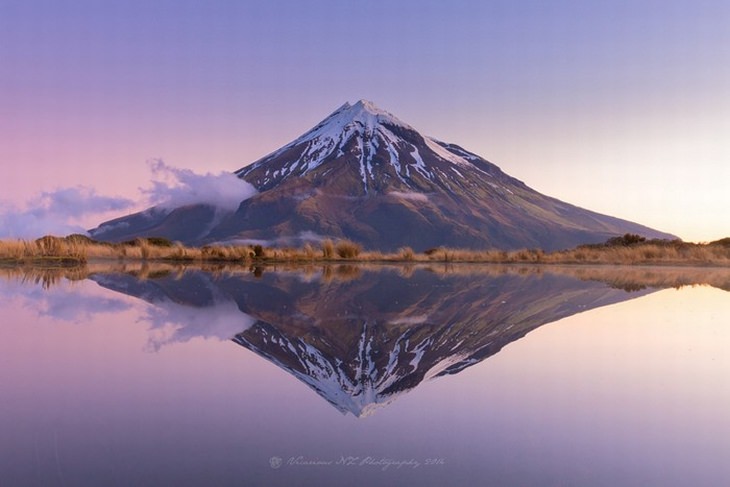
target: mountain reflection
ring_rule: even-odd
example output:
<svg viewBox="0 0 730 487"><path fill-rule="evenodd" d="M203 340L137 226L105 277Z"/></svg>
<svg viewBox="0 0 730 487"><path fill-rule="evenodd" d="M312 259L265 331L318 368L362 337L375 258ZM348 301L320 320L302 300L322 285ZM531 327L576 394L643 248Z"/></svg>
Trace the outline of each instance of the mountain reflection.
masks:
<svg viewBox="0 0 730 487"><path fill-rule="evenodd" d="M313 389L341 412L364 416L428 379L458 372L489 357L535 328L579 312L646 294L649 290L631 293L602 283L559 274L502 272L442 274L419 268L406 270L389 268L377 271L346 266L303 272L283 272L221 273L217 275L201 271L189 271L179 274L161 275L153 279L140 279L128 274L103 274L90 277L102 286L143 299L170 313L195 315L194 323L183 328L185 336L206 330L206 316L210 325L225 323L220 317L228 317L231 326L224 328L235 342L283 368ZM235 321L231 311L233 302L242 317Z"/></svg>
<svg viewBox="0 0 730 487"><path fill-rule="evenodd" d="M167 324L176 324L174 331L164 338L153 338L153 347L201 336L229 339L278 365L302 381L342 412L364 417L428 379L456 373L491 356L538 327L587 310L645 295L659 288L705 283L730 290L730 270L637 268L528 268L487 266L421 267L376 266L362 267L347 265L274 270L265 266L254 269L228 268L212 270L167 267L134 269L92 270L82 277L74 273L71 279L90 278L101 286L152 303L146 317L157 331ZM44 284L57 282L60 276L33 275L50 270L26 270L26 275L16 269L14 276Z"/></svg>

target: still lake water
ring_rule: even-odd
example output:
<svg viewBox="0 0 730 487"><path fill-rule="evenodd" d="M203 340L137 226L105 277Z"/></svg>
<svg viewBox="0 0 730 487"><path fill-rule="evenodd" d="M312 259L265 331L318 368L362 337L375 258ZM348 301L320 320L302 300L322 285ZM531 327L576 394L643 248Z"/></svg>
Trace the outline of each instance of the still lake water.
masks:
<svg viewBox="0 0 730 487"><path fill-rule="evenodd" d="M705 486L730 484L730 270L449 267L340 267L240 270L109 269L65 277L51 271L7 271L0 280L0 382L0 486L214 485L251 486L341 485L526 486Z"/></svg>

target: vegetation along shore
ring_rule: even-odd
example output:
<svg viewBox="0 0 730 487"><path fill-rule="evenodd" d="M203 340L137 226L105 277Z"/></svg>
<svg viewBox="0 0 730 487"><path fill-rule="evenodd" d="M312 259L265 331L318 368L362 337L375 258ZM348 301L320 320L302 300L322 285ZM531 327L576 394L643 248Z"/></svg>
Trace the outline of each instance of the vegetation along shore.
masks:
<svg viewBox="0 0 730 487"><path fill-rule="evenodd" d="M199 247L189 247L161 238L141 238L121 243L109 243L92 240L86 236L77 234L64 237L47 236L34 240L0 240L0 265L49 265L68 266L81 265L91 261L119 260L124 261L217 262L249 264L267 262L448 262L509 264L514 263L633 265L703 265L730 266L730 237L707 243L691 243L678 240L648 240L634 233L612 238L601 244L582 245L571 249L549 252L538 249L525 249L512 251L492 250L471 250L440 247L417 253L407 246L392 253L363 250L360 245L348 240L325 240L315 245L307 244L299 248L285 248L256 245L215 245Z"/></svg>

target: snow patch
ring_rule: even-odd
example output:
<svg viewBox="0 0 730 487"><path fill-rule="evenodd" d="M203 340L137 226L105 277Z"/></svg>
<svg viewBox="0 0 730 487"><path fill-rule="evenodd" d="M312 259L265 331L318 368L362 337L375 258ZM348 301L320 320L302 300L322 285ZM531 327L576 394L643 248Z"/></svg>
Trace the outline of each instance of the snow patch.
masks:
<svg viewBox="0 0 730 487"><path fill-rule="evenodd" d="M427 167L420 154L417 148L413 146L413 150L410 154L414 160L415 164L414 168L422 175L429 180L433 179L433 174L428 171Z"/></svg>
<svg viewBox="0 0 730 487"><path fill-rule="evenodd" d="M430 150L441 158L458 165L467 166L473 167L473 165L463 158L456 155L446 149L440 145L433 139L429 137L424 137L424 141Z"/></svg>

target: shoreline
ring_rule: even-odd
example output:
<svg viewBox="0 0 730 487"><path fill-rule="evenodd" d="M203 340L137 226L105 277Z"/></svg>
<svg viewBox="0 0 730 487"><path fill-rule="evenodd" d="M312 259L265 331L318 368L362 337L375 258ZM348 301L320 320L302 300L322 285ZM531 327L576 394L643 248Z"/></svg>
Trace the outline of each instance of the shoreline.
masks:
<svg viewBox="0 0 730 487"><path fill-rule="evenodd" d="M433 273L446 279L462 275L478 275L491 276L514 275L539 278L552 275L563 275L586 281L601 281L612 287L631 292L651 287L661 289L698 285L708 285L730 292L730 266L704 266L572 264L556 264L512 263L508 264L443 262L359 262L352 261L316 262L269 262L262 264L174 262L130 260L124 261L94 260L80 265L70 266L46 265L16 265L0 262L0 279L39 283L46 289L64 280L81 281L97 275L114 274L128 275L141 280L179 279L186 274L200 272L207 273L215 278L225 276L246 276L251 279L257 279L268 274L295 274L305 276L306 281L319 280L323 282L355 280L366 274L384 272L395 273L407 279L419 272Z"/></svg>
<svg viewBox="0 0 730 487"><path fill-rule="evenodd" d="M521 260L427 260L421 259L407 260L386 258L377 260L363 259L264 259L240 260L206 259L142 258L133 257L80 259L66 258L45 258L0 259L0 269L66 269L70 270L90 268L117 268L153 266L164 266L174 268L219 268L242 269L275 267L294 268L351 266L364 268L371 267L427 267L434 266L487 267L551 269L558 268L586 268L669 269L730 269L730 262L720 261L676 260L645 260L629 262L558 260L543 261Z"/></svg>
<svg viewBox="0 0 730 487"><path fill-rule="evenodd" d="M539 249L499 250L476 250L439 247L418 253L407 247L388 253L364 250L356 243L346 240L337 241L325 240L317 247L307 244L300 248L264 247L260 245L189 247L163 239L142 239L121 243L96 242L80 234L66 237L47 236L33 241L19 240L0 240L0 266L73 267L83 266L90 262L99 263L152 263L256 266L286 264L314 265L319 264L453 264L537 265L542 266L564 265L694 267L730 267L730 238L708 243L690 243L679 241L653 240L649 241L630 235L613 238L603 244L583 245L570 249L547 252Z"/></svg>

